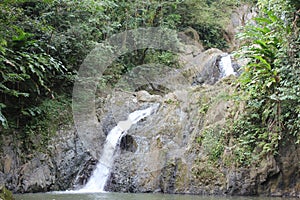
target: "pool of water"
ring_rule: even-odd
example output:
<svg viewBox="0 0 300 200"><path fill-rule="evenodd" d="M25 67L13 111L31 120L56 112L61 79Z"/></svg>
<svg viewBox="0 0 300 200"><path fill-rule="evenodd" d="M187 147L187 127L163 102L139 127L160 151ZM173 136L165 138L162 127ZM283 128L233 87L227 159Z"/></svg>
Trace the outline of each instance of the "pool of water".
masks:
<svg viewBox="0 0 300 200"><path fill-rule="evenodd" d="M255 197L234 197L212 196L190 195L181 195L159 194L141 194L119 193L92 193L88 194L88 193L84 194L64 193L38 193L34 194L22 194L15 195L15 200L297 200L292 198L277 198Z"/></svg>

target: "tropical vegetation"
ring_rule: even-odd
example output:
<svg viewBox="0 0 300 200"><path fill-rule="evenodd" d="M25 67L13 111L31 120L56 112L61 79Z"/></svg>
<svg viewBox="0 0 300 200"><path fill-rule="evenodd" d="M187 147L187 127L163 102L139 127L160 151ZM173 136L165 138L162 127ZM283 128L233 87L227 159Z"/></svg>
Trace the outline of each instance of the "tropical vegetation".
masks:
<svg viewBox="0 0 300 200"><path fill-rule="evenodd" d="M242 57L248 59L248 64L244 67L244 71L239 79L238 96L237 100L245 103L245 112L241 119L233 123L233 134L237 142L236 155L237 161L241 164L249 164L269 155L278 154L279 147L289 141L300 142L300 131L299 127L300 111L300 104L299 70L299 44L300 38L298 33L299 29L299 23L297 10L299 14L299 1L272 0L274 1L259 0L257 4L260 11L259 15L255 19L255 24L250 24L245 27L243 32L239 33L239 38L245 43L237 54Z"/></svg>

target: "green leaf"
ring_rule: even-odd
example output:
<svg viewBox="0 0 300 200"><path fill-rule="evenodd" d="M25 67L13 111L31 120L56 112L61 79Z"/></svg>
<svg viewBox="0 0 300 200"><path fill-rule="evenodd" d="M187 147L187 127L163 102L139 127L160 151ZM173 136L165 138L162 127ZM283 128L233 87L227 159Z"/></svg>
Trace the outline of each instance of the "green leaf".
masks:
<svg viewBox="0 0 300 200"><path fill-rule="evenodd" d="M253 18L256 22L261 23L269 24L272 23L272 20L271 20L267 18L260 17L257 17Z"/></svg>
<svg viewBox="0 0 300 200"><path fill-rule="evenodd" d="M258 55L255 55L252 57L260 61L263 65L257 65L259 66L263 66L267 68L269 70L271 70L271 66L268 62L268 61L265 60L262 56Z"/></svg>
<svg viewBox="0 0 300 200"><path fill-rule="evenodd" d="M275 15L274 14L272 11L268 11L267 13L270 20L274 23L281 21L280 18L279 18Z"/></svg>

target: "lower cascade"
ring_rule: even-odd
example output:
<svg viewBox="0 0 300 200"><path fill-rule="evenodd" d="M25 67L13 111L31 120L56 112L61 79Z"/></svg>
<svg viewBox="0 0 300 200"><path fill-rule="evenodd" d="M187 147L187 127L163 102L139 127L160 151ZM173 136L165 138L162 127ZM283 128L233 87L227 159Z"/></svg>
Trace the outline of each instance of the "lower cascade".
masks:
<svg viewBox="0 0 300 200"><path fill-rule="evenodd" d="M110 170L113 164L114 160L114 155L116 148L122 137L123 137L133 124L135 124L144 118L152 114L158 106L158 103L153 106L148 107L150 108L135 111L129 114L127 120L121 121L111 130L107 136L102 155L96 167L87 183L82 189L78 190L78 192L104 192L104 188L108 178L109 178Z"/></svg>

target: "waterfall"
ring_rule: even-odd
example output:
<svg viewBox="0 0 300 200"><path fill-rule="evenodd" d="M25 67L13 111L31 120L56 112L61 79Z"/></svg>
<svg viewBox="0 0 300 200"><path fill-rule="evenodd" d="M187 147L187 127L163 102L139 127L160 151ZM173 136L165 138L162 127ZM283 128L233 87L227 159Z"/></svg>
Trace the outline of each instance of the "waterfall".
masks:
<svg viewBox="0 0 300 200"><path fill-rule="evenodd" d="M114 160L114 156L115 150L119 142L123 135L129 130L131 126L146 117L152 114L155 109L158 108L158 104L155 105L143 110L138 110L130 113L126 121L121 121L111 130L107 136L102 155L96 167L86 185L81 189L77 192L104 192L104 188L108 178L109 178L110 170L113 164Z"/></svg>
<svg viewBox="0 0 300 200"><path fill-rule="evenodd" d="M222 56L221 61L220 59L219 65L221 72L221 78L228 76L232 74L235 75L234 69L233 69L231 60L231 56L229 54L225 56Z"/></svg>

